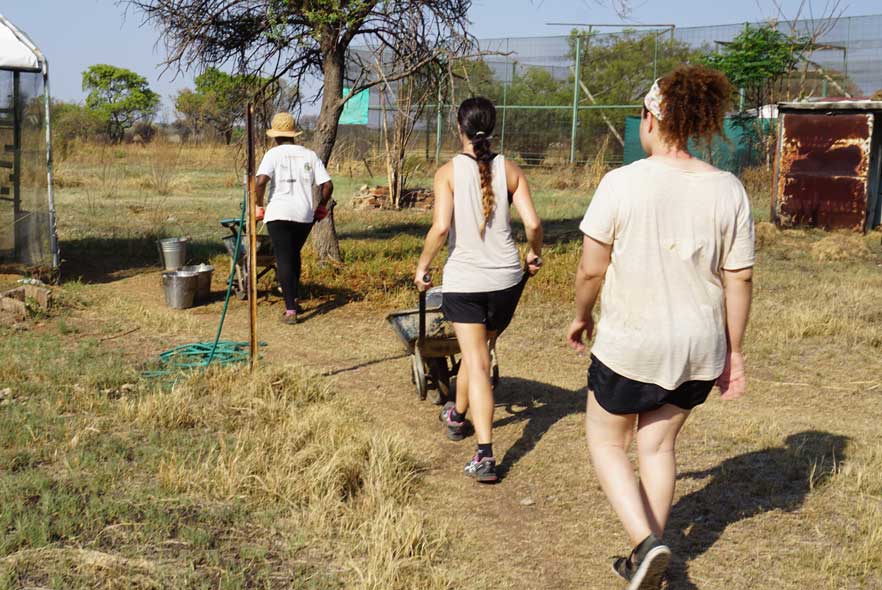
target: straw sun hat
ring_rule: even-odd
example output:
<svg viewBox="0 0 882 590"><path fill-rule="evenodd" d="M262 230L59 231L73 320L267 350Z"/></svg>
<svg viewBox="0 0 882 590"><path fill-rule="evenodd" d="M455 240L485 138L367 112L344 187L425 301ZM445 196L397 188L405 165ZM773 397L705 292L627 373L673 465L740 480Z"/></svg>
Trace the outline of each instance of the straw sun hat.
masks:
<svg viewBox="0 0 882 590"><path fill-rule="evenodd" d="M286 137L293 138L302 134L302 131L297 131L294 118L291 114L285 112L281 112L274 115L271 124L271 129L267 130L266 134L270 137Z"/></svg>

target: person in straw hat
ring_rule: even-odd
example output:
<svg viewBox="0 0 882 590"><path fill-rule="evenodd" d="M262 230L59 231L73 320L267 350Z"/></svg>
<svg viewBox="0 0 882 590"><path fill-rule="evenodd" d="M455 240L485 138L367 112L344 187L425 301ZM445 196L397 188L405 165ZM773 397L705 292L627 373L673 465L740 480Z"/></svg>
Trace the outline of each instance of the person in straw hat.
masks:
<svg viewBox="0 0 882 590"><path fill-rule="evenodd" d="M276 260L277 275L285 300L286 310L282 317L283 323L292 324L297 322L299 288L301 269L301 250L311 230L313 223L321 220L328 215L327 207L333 192L333 183L321 159L313 151L295 143L294 139L303 133L296 129L295 120L291 114L283 112L274 115L267 136L274 138L276 145L266 152L257 170L256 189L257 220L263 219L270 235ZM321 188L321 199L317 207L313 208L313 185ZM269 188L268 204L264 210L263 199L267 184Z"/></svg>

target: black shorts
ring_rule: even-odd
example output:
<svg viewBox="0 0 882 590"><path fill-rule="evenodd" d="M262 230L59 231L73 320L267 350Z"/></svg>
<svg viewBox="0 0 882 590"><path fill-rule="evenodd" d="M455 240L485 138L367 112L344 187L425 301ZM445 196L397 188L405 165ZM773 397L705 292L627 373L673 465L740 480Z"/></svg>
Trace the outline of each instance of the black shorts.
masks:
<svg viewBox="0 0 882 590"><path fill-rule="evenodd" d="M672 404L684 410L690 410L705 402L716 381L687 381L673 390L667 390L658 385L636 381L620 375L615 372L592 355L588 376L588 389L593 392L599 405L611 414L636 414L657 409L667 404Z"/></svg>
<svg viewBox="0 0 882 590"><path fill-rule="evenodd" d="M525 282L521 281L516 285L507 289L488 292L462 293L444 293L442 301L442 312L447 320L454 323L484 324L488 330L500 333L507 328L513 317L524 287Z"/></svg>

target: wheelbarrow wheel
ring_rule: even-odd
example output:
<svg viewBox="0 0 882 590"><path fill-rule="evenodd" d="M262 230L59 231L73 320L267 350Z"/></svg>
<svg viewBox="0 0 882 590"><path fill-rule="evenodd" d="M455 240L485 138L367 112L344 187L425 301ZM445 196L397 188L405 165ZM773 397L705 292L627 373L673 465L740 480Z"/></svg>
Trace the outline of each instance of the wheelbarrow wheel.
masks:
<svg viewBox="0 0 882 590"><path fill-rule="evenodd" d="M427 396L428 386L424 364L419 351L415 351L412 357L412 375L413 381L416 387L417 394L420 400L425 400Z"/></svg>
<svg viewBox="0 0 882 590"><path fill-rule="evenodd" d="M430 374L432 378L432 384L434 387L430 389L428 396L430 401L436 405L441 405L449 399L450 383L450 374L446 358L437 358L428 360Z"/></svg>

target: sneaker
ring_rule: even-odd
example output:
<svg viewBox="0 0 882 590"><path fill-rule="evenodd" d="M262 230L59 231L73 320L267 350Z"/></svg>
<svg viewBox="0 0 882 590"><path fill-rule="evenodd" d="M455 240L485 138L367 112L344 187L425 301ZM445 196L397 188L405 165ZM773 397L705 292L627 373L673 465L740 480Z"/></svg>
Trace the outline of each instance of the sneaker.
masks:
<svg viewBox="0 0 882 590"><path fill-rule="evenodd" d="M446 434L448 439L454 441L461 441L465 437L466 421L456 421L452 419L451 415L455 410L455 402L447 402L443 407L438 419L445 423L446 427Z"/></svg>
<svg viewBox="0 0 882 590"><path fill-rule="evenodd" d="M288 325L295 325L297 322L297 314L295 313L291 314L286 312L284 312L281 317L281 323Z"/></svg>
<svg viewBox="0 0 882 590"><path fill-rule="evenodd" d="M496 464L495 458L491 457L481 457L477 453L464 468L464 475L475 478L477 482L488 483L492 483L497 481Z"/></svg>
<svg viewBox="0 0 882 590"><path fill-rule="evenodd" d="M613 571L628 582L627 590L659 590L662 580L671 557L671 550L659 540L654 534L651 534L634 549L629 557L616 557L613 562Z"/></svg>

